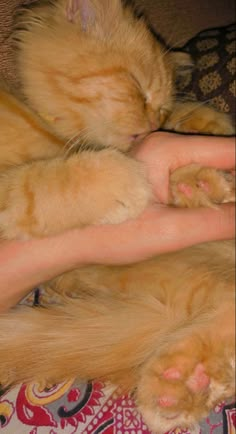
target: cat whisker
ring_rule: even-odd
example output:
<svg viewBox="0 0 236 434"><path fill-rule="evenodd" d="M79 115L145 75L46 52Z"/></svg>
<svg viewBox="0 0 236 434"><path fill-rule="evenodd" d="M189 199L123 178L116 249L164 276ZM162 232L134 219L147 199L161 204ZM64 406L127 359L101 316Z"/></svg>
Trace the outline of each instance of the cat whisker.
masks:
<svg viewBox="0 0 236 434"><path fill-rule="evenodd" d="M189 92L179 91L177 91L176 94L177 99L178 97L178 101L180 97L181 98L182 94L184 98L185 96L191 98L192 96Z"/></svg>
<svg viewBox="0 0 236 434"><path fill-rule="evenodd" d="M90 133L91 129L90 127L87 127L75 134L66 142L65 147L65 155L68 156L71 152L75 151L79 144L79 148L81 148L83 145L85 141L85 133L87 136L89 131Z"/></svg>
<svg viewBox="0 0 236 434"><path fill-rule="evenodd" d="M183 122L187 122L189 120L193 117L194 113L197 109L198 108L195 108L185 116L182 116L184 117L178 119L178 124L182 124Z"/></svg>
<svg viewBox="0 0 236 434"><path fill-rule="evenodd" d="M174 45L169 46L169 44L165 44L168 46L164 47L163 46L163 51L161 51L162 60L168 53L169 53L176 48L179 48L181 51L182 47L180 45L181 43L186 41L186 38L182 38L182 39L177 41Z"/></svg>
<svg viewBox="0 0 236 434"><path fill-rule="evenodd" d="M186 37L179 39L174 43L174 46L171 42L176 31L177 26L173 26L172 28L172 32L169 35L168 39L166 40L164 39L165 44L167 48L170 47L174 48L178 47L181 48L181 44L186 42Z"/></svg>
<svg viewBox="0 0 236 434"><path fill-rule="evenodd" d="M66 147L70 145L73 140L77 138L80 133L75 133L65 144Z"/></svg>
<svg viewBox="0 0 236 434"><path fill-rule="evenodd" d="M77 142L79 137L79 134L81 133L77 133L73 135L65 144L64 150L65 152L65 157L69 157L67 156L74 150L75 146L75 142Z"/></svg>
<svg viewBox="0 0 236 434"><path fill-rule="evenodd" d="M201 103L197 104L196 105L193 109L188 112L187 115L186 115L179 119L179 123L185 122L192 118L192 117L197 110L201 107L208 104L212 99L208 99L210 100L207 100Z"/></svg>

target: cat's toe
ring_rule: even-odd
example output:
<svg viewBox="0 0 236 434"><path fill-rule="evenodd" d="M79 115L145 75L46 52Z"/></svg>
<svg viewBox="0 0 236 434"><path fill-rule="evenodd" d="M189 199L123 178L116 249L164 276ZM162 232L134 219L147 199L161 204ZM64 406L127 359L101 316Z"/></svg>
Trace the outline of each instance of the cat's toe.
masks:
<svg viewBox="0 0 236 434"><path fill-rule="evenodd" d="M210 378L207 374L204 366L202 363L198 363L192 373L186 382L187 387L193 392L196 393L200 392L205 391L207 390L210 384Z"/></svg>
<svg viewBox="0 0 236 434"><path fill-rule="evenodd" d="M181 371L181 370L176 367L172 367L165 370L162 375L165 380L169 381L176 380L183 381L189 389L191 391L195 393L202 391L207 390L208 387L210 383L210 379L208 375L206 373L204 365L202 363L198 363L195 367L190 375L186 380L185 382L184 375ZM174 402L173 400L172 405Z"/></svg>

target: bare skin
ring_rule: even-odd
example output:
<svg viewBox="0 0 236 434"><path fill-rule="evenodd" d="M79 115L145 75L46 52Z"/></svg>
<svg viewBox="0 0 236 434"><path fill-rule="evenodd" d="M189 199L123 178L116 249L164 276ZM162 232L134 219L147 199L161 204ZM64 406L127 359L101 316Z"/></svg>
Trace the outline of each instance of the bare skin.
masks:
<svg viewBox="0 0 236 434"><path fill-rule="evenodd" d="M2 241L0 248L0 311L5 311L18 302L33 287L62 273L83 265L92 263L115 264L124 264L143 260L158 254L179 249L203 242L233 238L235 233L235 205L222 205L219 210L202 208L198 209L175 209L167 206L169 173L179 167L192 163L232 170L235 160L235 143L234 138L187 136L158 132L147 137L133 152L136 158L144 162L148 169L148 175L155 192L158 204L151 206L135 220L130 220L118 225L95 226L68 231L57 236L29 241Z"/></svg>

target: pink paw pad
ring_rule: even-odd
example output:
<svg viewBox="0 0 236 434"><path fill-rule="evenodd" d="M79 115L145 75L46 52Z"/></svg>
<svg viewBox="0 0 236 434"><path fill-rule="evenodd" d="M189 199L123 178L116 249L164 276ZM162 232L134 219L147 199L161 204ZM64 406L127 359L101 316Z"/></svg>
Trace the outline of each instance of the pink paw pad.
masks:
<svg viewBox="0 0 236 434"><path fill-rule="evenodd" d="M159 398L158 398L157 402L160 407L170 407L176 404L177 402L178 401L174 398L170 396L163 396Z"/></svg>
<svg viewBox="0 0 236 434"><path fill-rule="evenodd" d="M191 198L193 193L192 188L187 184L183 183L179 183L178 186L178 188L179 192L183 193L186 197Z"/></svg>
<svg viewBox="0 0 236 434"><path fill-rule="evenodd" d="M175 368L170 368L166 370L163 373L163 377L168 380L171 380L180 379L181 375L179 371Z"/></svg>
<svg viewBox="0 0 236 434"><path fill-rule="evenodd" d="M204 192L209 193L210 191L210 187L208 182L201 180L200 179L197 184L199 188L201 188Z"/></svg>
<svg viewBox="0 0 236 434"><path fill-rule="evenodd" d="M188 379L187 384L188 388L194 392L198 392L203 391L207 389L210 383L210 379L205 372L204 366L202 364L198 364L196 367L194 372L192 376Z"/></svg>

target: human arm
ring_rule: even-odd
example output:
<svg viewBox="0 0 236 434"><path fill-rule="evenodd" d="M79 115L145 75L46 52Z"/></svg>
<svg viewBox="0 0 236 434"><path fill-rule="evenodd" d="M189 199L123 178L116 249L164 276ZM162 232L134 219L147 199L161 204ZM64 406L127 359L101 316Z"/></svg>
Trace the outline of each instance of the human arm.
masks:
<svg viewBox="0 0 236 434"><path fill-rule="evenodd" d="M170 174L176 169L180 167L195 163L205 166L228 170L235 169L235 137L221 137L194 135L186 135L163 132L157 132L150 135L141 143L132 150L132 155L136 158L144 163L148 168L148 178L154 189L156 197L161 203L168 203L169 195L169 184Z"/></svg>

